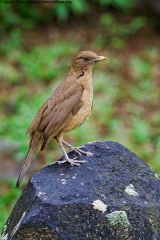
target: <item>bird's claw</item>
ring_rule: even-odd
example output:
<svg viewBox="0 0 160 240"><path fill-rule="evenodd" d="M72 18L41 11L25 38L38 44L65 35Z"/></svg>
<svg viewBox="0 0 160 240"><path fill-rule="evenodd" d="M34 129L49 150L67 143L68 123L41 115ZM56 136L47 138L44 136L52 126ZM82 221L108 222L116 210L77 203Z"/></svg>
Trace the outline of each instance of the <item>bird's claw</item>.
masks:
<svg viewBox="0 0 160 240"><path fill-rule="evenodd" d="M69 158L65 159L62 161L58 161L58 164L62 164L68 162L73 166L73 165L78 166L80 166L80 163L84 163L88 161L84 160L75 160L76 158L76 157L72 159Z"/></svg>
<svg viewBox="0 0 160 240"><path fill-rule="evenodd" d="M70 152L71 151L74 151L80 155L85 154L87 156L92 156L93 154L92 153L88 151L86 152L80 149L80 148L84 148L84 146L80 146L82 147L75 147L71 148Z"/></svg>
<svg viewBox="0 0 160 240"><path fill-rule="evenodd" d="M87 156L92 156L94 154L88 151L86 153Z"/></svg>

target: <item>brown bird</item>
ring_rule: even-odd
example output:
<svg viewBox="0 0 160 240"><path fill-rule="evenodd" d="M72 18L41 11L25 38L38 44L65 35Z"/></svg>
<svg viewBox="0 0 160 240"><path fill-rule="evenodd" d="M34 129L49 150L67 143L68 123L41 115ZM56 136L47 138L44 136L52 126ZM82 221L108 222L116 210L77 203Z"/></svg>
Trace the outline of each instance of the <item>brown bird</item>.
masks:
<svg viewBox="0 0 160 240"><path fill-rule="evenodd" d="M31 162L35 152L39 147L42 152L52 138L55 138L61 149L64 155L64 161L58 162L61 163L68 162L72 165L79 165L80 162L86 162L69 158L65 150L63 145L65 145L71 149L79 154L83 154L92 155L88 152L83 152L80 148L76 148L64 141L63 138L64 133L72 130L80 126L86 119L91 113L93 96L92 75L92 70L95 63L99 61L106 60L106 57L102 56L97 56L94 52L88 51L81 51L76 57L66 77L51 96L42 106L35 117L30 126L27 132L30 136L29 150L23 163L20 172L16 185L17 189L18 188Z"/></svg>

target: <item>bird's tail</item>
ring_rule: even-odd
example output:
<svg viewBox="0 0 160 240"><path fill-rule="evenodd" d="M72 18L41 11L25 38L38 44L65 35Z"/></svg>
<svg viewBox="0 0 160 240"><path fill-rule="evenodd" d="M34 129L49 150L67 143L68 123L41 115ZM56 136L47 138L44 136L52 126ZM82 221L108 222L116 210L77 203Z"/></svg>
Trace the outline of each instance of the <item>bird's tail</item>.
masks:
<svg viewBox="0 0 160 240"><path fill-rule="evenodd" d="M16 185L16 188L19 188L21 182L31 163L35 152L37 149L37 145L32 145L34 146L30 146L30 147L27 154L25 159L22 165L19 175Z"/></svg>

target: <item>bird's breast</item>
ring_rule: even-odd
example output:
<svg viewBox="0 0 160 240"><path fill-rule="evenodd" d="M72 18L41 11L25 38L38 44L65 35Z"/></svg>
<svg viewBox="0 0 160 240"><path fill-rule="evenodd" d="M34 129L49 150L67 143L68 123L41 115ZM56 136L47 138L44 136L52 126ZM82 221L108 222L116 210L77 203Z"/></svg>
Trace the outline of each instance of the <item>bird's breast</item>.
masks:
<svg viewBox="0 0 160 240"><path fill-rule="evenodd" d="M67 125L63 130L63 132L67 132L72 130L78 127L88 118L91 113L93 98L93 92L92 87L91 85L90 89L84 89L81 99L82 103L82 105L78 112L75 114Z"/></svg>

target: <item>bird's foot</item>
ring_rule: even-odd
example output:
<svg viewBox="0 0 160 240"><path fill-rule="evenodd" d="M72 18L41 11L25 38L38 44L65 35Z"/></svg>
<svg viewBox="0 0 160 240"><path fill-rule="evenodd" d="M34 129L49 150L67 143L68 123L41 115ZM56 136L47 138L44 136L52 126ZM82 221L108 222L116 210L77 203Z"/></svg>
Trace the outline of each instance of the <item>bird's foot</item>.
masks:
<svg viewBox="0 0 160 240"><path fill-rule="evenodd" d="M80 148L84 148L84 146L79 147L75 147L71 145L63 140L63 144L64 144L71 149L69 150L72 151L73 151L79 154L80 155L85 154L87 156L92 156L93 154L92 153L88 151L86 152L80 149Z"/></svg>
<svg viewBox="0 0 160 240"><path fill-rule="evenodd" d="M84 160L76 160L75 161L76 157L72 159L71 160L68 156L68 158L66 158L62 161L58 161L58 164L62 164L68 162L73 166L73 165L78 166L80 166L80 163L84 163L88 161Z"/></svg>
<svg viewBox="0 0 160 240"><path fill-rule="evenodd" d="M84 146L80 146L82 147L70 147L70 151L74 151L80 155L85 154L87 156L92 156L93 154L91 152L87 151L87 152L80 149L80 148L84 148Z"/></svg>

